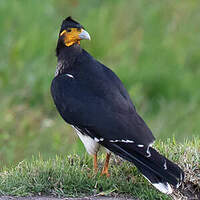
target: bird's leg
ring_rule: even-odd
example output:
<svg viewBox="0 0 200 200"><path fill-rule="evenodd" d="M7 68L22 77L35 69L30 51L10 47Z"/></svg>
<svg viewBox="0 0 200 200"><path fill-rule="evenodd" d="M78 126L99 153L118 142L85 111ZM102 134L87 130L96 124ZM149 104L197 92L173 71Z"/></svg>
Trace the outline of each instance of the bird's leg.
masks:
<svg viewBox="0 0 200 200"><path fill-rule="evenodd" d="M104 174L108 177L110 176L109 171L108 173L109 163L111 153L107 153L106 156L106 158L103 169L101 173L101 175L105 175Z"/></svg>
<svg viewBox="0 0 200 200"><path fill-rule="evenodd" d="M97 173L98 171L98 164L97 157L97 153L95 153L94 156L93 164L94 172Z"/></svg>

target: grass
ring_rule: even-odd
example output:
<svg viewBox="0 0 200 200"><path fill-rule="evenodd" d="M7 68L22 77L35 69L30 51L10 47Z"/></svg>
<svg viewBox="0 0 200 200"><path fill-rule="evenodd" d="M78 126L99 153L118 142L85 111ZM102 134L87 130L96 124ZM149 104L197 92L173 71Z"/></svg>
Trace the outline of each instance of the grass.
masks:
<svg viewBox="0 0 200 200"><path fill-rule="evenodd" d="M17 166L3 169L0 174L0 195L24 196L43 195L51 195L61 197L72 197L90 195L123 195L137 197L141 200L147 199L150 200L160 199L164 200L170 199L170 196L162 194L152 187L130 163L124 162L120 159L116 157L112 158L110 170L111 174L110 178L100 176L100 172L96 175L92 170L92 158L87 155L83 156L73 155L63 157L57 156L52 159L44 160L41 156L35 157L30 160L25 160L19 163ZM200 138L195 138L191 141L186 141L182 144L178 143L174 140L167 140L166 142L158 141L155 146L159 151L170 159L179 164L185 172L185 181L179 190L175 190L171 197L183 199L187 197L194 198L198 198L200 191L200 153ZM104 157L102 153L99 157L99 163L101 169L102 167Z"/></svg>
<svg viewBox="0 0 200 200"><path fill-rule="evenodd" d="M199 33L200 29L199 23L200 19L200 5L198 1L178 0L170 1L122 0L103 0L99 1L87 0L83 1L75 0L50 0L46 1L34 0L23 0L17 1L8 0L0 2L0 22L1 26L0 37L0 94L1 98L0 111L0 166L19 162L24 159L40 153L45 159L53 157L57 154L62 156L75 151L82 155L82 144L76 142L73 131L59 117L51 98L49 88L54 75L56 63L55 50L57 37L61 22L66 16L71 15L82 23L91 36L91 42L83 41L81 45L96 58L116 72L129 92L137 109L152 130L156 137L163 140L174 135L176 139L181 142L186 138L191 139L195 135L200 135L200 114L199 110L200 100L199 86L200 82L200 57L199 53L200 39Z"/></svg>

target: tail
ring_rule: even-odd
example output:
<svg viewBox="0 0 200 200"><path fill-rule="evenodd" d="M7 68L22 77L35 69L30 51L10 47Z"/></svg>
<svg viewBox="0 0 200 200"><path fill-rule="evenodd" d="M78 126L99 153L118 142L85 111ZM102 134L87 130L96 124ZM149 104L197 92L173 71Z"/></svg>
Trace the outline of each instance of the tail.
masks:
<svg viewBox="0 0 200 200"><path fill-rule="evenodd" d="M173 190L169 184L170 184L178 188L181 184L184 178L184 174L183 170L179 168L180 167L163 156L159 154L156 150L149 146L132 144L119 142L120 143L104 143L103 145L111 151L123 158L133 163L150 183L160 191L166 194L170 194Z"/></svg>

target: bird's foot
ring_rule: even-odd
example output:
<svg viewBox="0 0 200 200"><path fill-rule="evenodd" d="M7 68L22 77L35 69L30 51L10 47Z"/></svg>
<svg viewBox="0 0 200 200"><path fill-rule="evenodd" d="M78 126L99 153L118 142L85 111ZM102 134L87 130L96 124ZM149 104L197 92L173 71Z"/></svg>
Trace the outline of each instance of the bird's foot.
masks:
<svg viewBox="0 0 200 200"><path fill-rule="evenodd" d="M106 159L103 169L101 173L101 177L102 175L106 175L107 178L111 176L110 175L108 171L109 165L110 155L112 154L108 153L107 152Z"/></svg>
<svg viewBox="0 0 200 200"><path fill-rule="evenodd" d="M109 172L107 171L109 170L105 170L103 169L102 173L101 171L101 176L106 175L107 178L111 177L110 176Z"/></svg>
<svg viewBox="0 0 200 200"><path fill-rule="evenodd" d="M97 174L98 172L98 167L97 156L97 152L94 156L93 165L94 173Z"/></svg>

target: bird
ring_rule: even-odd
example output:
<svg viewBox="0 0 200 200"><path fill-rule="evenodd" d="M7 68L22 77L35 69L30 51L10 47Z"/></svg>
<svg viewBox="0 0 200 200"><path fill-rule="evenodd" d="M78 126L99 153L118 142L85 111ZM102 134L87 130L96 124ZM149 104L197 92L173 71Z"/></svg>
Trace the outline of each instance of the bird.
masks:
<svg viewBox="0 0 200 200"><path fill-rule="evenodd" d="M70 16L62 21L57 43L56 51L57 61L56 72L51 84L51 94L55 105L62 118L75 129L77 134L84 145L88 153L93 156L93 163L94 171L98 172L98 166L97 155L100 147L106 148L106 160L101 174L109 177L109 162L111 153L112 153L134 164L146 179L156 188L161 192L167 194L171 194L174 188L178 188L184 180L184 172L179 166L160 154L157 150L152 147L155 139L150 129L137 112L135 107L129 95L122 82L114 72L96 59L80 46L81 40L91 40L90 35L81 24Z"/></svg>

